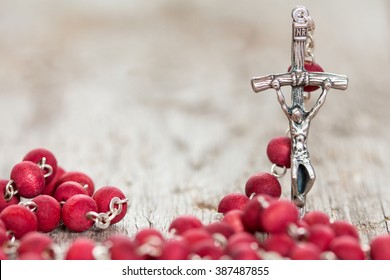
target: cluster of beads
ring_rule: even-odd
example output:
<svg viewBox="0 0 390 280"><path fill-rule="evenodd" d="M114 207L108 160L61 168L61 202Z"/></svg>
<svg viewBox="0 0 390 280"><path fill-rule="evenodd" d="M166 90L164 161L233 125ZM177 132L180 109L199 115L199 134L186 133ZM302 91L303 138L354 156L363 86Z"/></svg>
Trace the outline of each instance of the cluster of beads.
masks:
<svg viewBox="0 0 390 280"><path fill-rule="evenodd" d="M205 225L196 217L189 215L183 215L174 219L170 225L168 237L164 237L162 233L155 229L149 228L142 229L132 238L125 235L116 234L99 243L89 238L81 237L75 239L65 251L58 251L52 239L44 233L36 232L30 232L23 236L14 252L14 258L45 260L55 259L76 260L184 260L193 259L226 260L230 259L235 260L285 259L300 260L318 260L322 259L359 260L370 259L379 260L390 259L390 235L378 236L372 240L370 246L362 247L359 241L359 236L355 227L344 221L331 222L327 214L317 211L308 212L300 221L298 211L294 204L287 200L277 199L264 195L258 195L245 204L243 209L233 209L225 213L221 219L215 222ZM7 258L0 250L0 258ZM4 232L3 225L0 225L0 232Z"/></svg>
<svg viewBox="0 0 390 280"><path fill-rule="evenodd" d="M53 153L45 149L34 149L25 155L22 161L14 166L11 171L9 180L0 179L0 244L12 253L19 240L31 232L37 232L47 233L52 231L62 224L70 231L81 232L89 229L94 225L99 228L104 229L110 225L119 222L125 215L127 211L127 199L120 189L112 186L101 187L95 193L95 187L91 178L82 172L72 171L67 172L57 165L57 161Z"/></svg>

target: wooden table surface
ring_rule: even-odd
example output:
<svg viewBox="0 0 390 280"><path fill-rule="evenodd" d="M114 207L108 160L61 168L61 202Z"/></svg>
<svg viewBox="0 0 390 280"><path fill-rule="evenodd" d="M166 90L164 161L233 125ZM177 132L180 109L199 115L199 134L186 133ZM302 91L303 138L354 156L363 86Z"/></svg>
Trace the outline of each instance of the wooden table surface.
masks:
<svg viewBox="0 0 390 280"><path fill-rule="evenodd" d="M112 185L120 187L131 200L125 220L103 232L92 230L79 234L57 229L53 234L57 241L65 243L77 236L90 236L99 240L117 232L132 235L142 228L152 226L166 233L170 221L177 215L194 214L206 224L214 220L218 203L225 194L244 191L244 185L250 175L260 171L269 171L270 165L265 152L268 140L285 134L287 122L272 90L257 94L252 93L249 80L254 76L285 72L290 61L292 3L284 1L206 1L123 1L102 3L95 1L25 1L3 0L0 4L0 118L1 125L0 148L0 176L7 179L12 168L31 148L44 147L54 152L62 168L88 173L98 187ZM326 71L348 75L350 84L347 91L331 91L325 105L313 121L309 139L309 148L318 179L308 197L307 210L323 210L333 218L350 221L359 228L364 243L376 235L390 232L390 111L388 107L390 99L390 6L388 1L305 1L299 1L308 8L316 24L316 60ZM283 197L288 198L290 194L290 177L282 177Z"/></svg>

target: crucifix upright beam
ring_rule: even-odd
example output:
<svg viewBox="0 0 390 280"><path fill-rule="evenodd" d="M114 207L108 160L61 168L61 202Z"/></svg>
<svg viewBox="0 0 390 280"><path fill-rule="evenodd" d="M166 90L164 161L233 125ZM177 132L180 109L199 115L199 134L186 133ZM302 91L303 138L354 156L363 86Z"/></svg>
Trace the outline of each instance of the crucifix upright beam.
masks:
<svg viewBox="0 0 390 280"><path fill-rule="evenodd" d="M260 92L272 88L276 90L278 100L284 113L289 121L289 130L291 138L291 198L299 209L303 212L306 201L306 196L312 187L314 183L316 176L312 165L307 147L307 139L311 121L325 102L329 89L346 90L348 85L348 79L346 76L329 73L319 72L309 72L305 69L306 47L308 39L308 30L313 22L309 16L308 10L302 6L298 6L292 12L292 49L291 70L287 73L257 77L251 80L252 87L254 92ZM309 85L321 87L322 91L315 104L309 111L305 109L304 87ZM287 105L282 89L283 86L292 86L292 91L291 106Z"/></svg>

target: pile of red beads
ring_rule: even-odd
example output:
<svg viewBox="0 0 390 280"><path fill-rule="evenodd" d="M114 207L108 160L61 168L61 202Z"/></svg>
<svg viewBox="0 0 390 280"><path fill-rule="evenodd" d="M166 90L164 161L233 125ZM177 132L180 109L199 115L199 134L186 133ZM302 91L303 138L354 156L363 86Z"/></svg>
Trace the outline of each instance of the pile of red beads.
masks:
<svg viewBox="0 0 390 280"><path fill-rule="evenodd" d="M43 233L37 232L32 232L25 234L14 248L13 257L19 259L44 259L91 260L97 259L110 260L178 260L196 259L225 260L229 259L238 260L282 259L303 260L339 259L341 260L390 259L390 235L379 236L373 239L370 246L362 247L356 228L349 223L341 221L331 222L327 214L317 211L308 212L300 221L298 211L294 204L286 200L278 200L267 196L259 195L247 202L242 210L238 209L233 209L225 213L221 220L205 225L196 217L188 215L178 216L170 225L168 237L155 229L149 228L142 229L132 238L125 235L114 235L101 242L82 237L75 239L65 251L59 252L50 237ZM1 224L0 231L0 243L4 242L5 230ZM0 258L4 259L10 257L0 251Z"/></svg>
<svg viewBox="0 0 390 280"><path fill-rule="evenodd" d="M21 239L29 233L38 231L44 233L52 232L62 223L69 231L80 232L87 230L93 226L103 229L112 224L119 222L126 215L128 198L117 188L112 186L107 186L100 188L95 192L95 187L91 177L81 172L72 171L67 172L57 165L57 161L53 153L45 149L34 149L25 155L22 161L14 166L11 171L10 179L0 181L0 228L0 244L9 247L14 247L15 241Z"/></svg>

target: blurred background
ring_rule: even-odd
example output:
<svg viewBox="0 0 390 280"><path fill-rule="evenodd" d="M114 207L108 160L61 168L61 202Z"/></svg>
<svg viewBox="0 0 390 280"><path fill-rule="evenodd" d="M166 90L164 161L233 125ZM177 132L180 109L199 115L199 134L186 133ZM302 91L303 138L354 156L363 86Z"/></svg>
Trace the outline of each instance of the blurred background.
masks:
<svg viewBox="0 0 390 280"><path fill-rule="evenodd" d="M35 1L1 0L0 5L0 176L7 179L12 168L31 149L41 147L51 150L65 169L86 172L95 182L96 186L113 185L120 187L129 196L131 203L126 220L105 233L124 232L130 235L143 227L152 226L165 231L173 217L180 214L194 214L206 223L212 221L220 198L231 192L243 192L245 183L251 174L261 171L269 171L270 164L264 151L270 139L284 134L288 124L272 90L257 94L252 93L250 79L254 76L285 72L291 60L291 11L297 4L306 6L315 22L316 60L326 71L348 75L350 84L346 92L332 91L317 117L313 120L309 142L309 148L318 179L308 198L308 210L317 209L329 213L333 218L349 220L360 228L363 238L369 238L374 234L388 231L388 214L390 210L389 146L390 20L390 4L386 0L364 1L253 1L200 0L112 1ZM284 197L289 198L290 178L282 178ZM68 238L59 231L58 238Z"/></svg>

